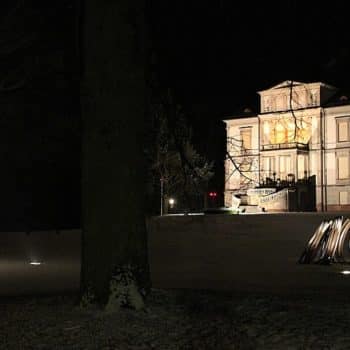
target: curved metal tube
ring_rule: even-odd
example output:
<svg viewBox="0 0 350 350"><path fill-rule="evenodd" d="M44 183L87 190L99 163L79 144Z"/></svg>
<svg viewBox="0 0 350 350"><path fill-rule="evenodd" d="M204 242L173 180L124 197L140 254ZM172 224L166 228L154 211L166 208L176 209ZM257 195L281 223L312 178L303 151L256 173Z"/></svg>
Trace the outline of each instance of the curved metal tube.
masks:
<svg viewBox="0 0 350 350"><path fill-rule="evenodd" d="M304 264L316 263L318 264L345 263L350 263L350 251L349 247L350 221L349 219L345 219L341 216L328 221L326 220L321 223L313 235L310 239L299 260L299 263ZM346 248L349 252L348 256L344 256L344 251Z"/></svg>

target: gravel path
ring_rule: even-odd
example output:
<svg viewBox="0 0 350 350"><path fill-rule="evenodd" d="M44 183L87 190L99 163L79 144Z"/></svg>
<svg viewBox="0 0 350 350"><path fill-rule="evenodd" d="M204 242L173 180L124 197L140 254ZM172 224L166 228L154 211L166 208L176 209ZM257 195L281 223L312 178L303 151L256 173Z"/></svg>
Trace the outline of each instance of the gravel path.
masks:
<svg viewBox="0 0 350 350"><path fill-rule="evenodd" d="M155 349L160 350L183 350L198 349L202 350L271 349L350 349L350 333L348 329L350 318L350 300L333 300L317 297L284 297L260 295L241 295L224 292L218 292L183 290L153 290L148 300L146 311L138 312L125 309L117 313L108 314L102 311L90 312L83 311L75 306L75 298L70 296L32 298L34 297L4 299L0 299L0 350L43 349L52 350L56 349L137 350Z"/></svg>

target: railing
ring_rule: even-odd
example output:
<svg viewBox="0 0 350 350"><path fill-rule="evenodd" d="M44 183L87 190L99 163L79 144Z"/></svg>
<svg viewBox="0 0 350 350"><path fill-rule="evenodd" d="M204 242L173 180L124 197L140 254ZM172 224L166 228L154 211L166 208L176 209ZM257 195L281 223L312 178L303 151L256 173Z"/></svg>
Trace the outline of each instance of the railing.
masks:
<svg viewBox="0 0 350 350"><path fill-rule="evenodd" d="M286 143L272 144L268 144L262 145L262 149L263 151L270 150L290 149L296 148L297 149L308 150L309 148L308 144L305 144L296 142L292 142L290 143Z"/></svg>

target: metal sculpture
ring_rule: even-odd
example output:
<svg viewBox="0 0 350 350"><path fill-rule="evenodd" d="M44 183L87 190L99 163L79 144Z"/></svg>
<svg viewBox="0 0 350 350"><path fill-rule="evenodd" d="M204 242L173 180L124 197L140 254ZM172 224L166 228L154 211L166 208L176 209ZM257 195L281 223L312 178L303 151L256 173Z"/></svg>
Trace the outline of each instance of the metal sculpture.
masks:
<svg viewBox="0 0 350 350"><path fill-rule="evenodd" d="M343 263L350 263L350 248L349 244L350 232L350 219L344 219L342 215L331 220L324 220L319 226L309 241L299 260L299 263L304 264L309 264L313 263L320 264Z"/></svg>

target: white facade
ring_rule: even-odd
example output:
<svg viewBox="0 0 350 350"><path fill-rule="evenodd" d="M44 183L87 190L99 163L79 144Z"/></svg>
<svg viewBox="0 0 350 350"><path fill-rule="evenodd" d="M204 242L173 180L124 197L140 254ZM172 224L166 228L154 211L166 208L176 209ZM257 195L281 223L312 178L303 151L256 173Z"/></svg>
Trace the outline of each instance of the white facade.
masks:
<svg viewBox="0 0 350 350"><path fill-rule="evenodd" d="M255 115L233 117L225 120L227 132L227 147L228 155L225 166L225 205L231 206L232 194L245 193L248 188L255 187L266 181L266 178L283 181L292 176L296 180L311 176L316 174L316 200L318 210L339 210L350 209L350 103L345 96L338 97L336 88L323 83L304 83L292 81L286 81L267 90L260 91L260 113Z"/></svg>

